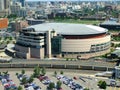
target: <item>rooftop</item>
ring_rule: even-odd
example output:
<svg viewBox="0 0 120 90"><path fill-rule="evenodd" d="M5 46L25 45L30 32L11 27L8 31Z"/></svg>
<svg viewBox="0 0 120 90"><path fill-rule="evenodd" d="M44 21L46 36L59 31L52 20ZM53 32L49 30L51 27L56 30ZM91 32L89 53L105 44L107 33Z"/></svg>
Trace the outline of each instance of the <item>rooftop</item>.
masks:
<svg viewBox="0 0 120 90"><path fill-rule="evenodd" d="M120 23L119 23L116 21L111 21L109 20L104 22L100 25L120 25Z"/></svg>
<svg viewBox="0 0 120 90"><path fill-rule="evenodd" d="M107 32L108 30L97 26L89 25L81 24L77 24L63 23L42 23L44 24L39 24L27 27L28 28L34 28L36 32L42 31L55 30L58 34L71 35L85 35L98 34Z"/></svg>

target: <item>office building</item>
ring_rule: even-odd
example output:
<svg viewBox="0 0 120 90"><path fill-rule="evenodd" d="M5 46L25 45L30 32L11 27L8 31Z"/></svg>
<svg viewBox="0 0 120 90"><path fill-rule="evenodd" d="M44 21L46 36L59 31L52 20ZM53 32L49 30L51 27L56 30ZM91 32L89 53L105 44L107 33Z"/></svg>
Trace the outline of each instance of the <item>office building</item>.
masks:
<svg viewBox="0 0 120 90"><path fill-rule="evenodd" d="M23 21L17 20L19 21L14 21L10 23L12 30L12 31L19 32L23 30L21 29L28 27L28 22L27 21Z"/></svg>
<svg viewBox="0 0 120 90"><path fill-rule="evenodd" d="M22 7L25 7L25 0L19 0L20 4L21 2Z"/></svg>
<svg viewBox="0 0 120 90"><path fill-rule="evenodd" d="M20 5L22 4L18 2L14 3L16 4L11 5L10 9L11 7L11 13L14 14L15 14L20 17L25 17L26 15L26 9Z"/></svg>
<svg viewBox="0 0 120 90"><path fill-rule="evenodd" d="M0 11L3 11L4 9L4 0L0 0Z"/></svg>
<svg viewBox="0 0 120 90"><path fill-rule="evenodd" d="M120 66L116 66L115 69L115 78L120 78Z"/></svg>

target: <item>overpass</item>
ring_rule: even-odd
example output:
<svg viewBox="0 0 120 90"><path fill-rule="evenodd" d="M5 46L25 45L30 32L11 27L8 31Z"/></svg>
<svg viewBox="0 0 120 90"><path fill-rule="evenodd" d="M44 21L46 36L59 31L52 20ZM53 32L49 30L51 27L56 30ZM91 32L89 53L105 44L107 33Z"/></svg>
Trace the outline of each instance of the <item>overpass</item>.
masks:
<svg viewBox="0 0 120 90"><path fill-rule="evenodd" d="M109 71L114 70L114 68L116 64L117 63L112 63L100 61L88 60L78 60L74 61L76 60L72 61L58 60L34 60L18 59L12 59L12 62L8 63L0 63L0 68L33 68L37 66L42 67L48 68L63 69L71 69L84 70L88 70L103 71Z"/></svg>

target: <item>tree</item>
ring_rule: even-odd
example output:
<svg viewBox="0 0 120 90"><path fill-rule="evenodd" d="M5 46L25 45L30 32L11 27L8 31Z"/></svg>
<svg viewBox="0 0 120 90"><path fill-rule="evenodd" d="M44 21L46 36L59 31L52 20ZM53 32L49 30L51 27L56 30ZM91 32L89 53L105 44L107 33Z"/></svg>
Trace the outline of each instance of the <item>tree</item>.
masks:
<svg viewBox="0 0 120 90"><path fill-rule="evenodd" d="M52 82L51 82L48 87L49 90L53 90L53 89L55 86L56 85Z"/></svg>
<svg viewBox="0 0 120 90"><path fill-rule="evenodd" d="M13 40L13 38L11 37L9 37L9 40Z"/></svg>
<svg viewBox="0 0 120 90"><path fill-rule="evenodd" d="M41 74L44 76L46 73L46 69L43 67L41 70Z"/></svg>
<svg viewBox="0 0 120 90"><path fill-rule="evenodd" d="M60 71L60 74L64 74L64 72L62 71Z"/></svg>
<svg viewBox="0 0 120 90"><path fill-rule="evenodd" d="M18 76L18 73L16 73L16 76Z"/></svg>
<svg viewBox="0 0 120 90"><path fill-rule="evenodd" d="M105 81L100 80L98 83L99 88L104 89L106 89L107 85Z"/></svg>
<svg viewBox="0 0 120 90"><path fill-rule="evenodd" d="M33 76L31 76L28 81L30 83L32 83L34 80Z"/></svg>
<svg viewBox="0 0 120 90"><path fill-rule="evenodd" d="M91 90L89 88L85 88L84 90Z"/></svg>
<svg viewBox="0 0 120 90"><path fill-rule="evenodd" d="M9 41L5 42L8 44L11 42Z"/></svg>
<svg viewBox="0 0 120 90"><path fill-rule="evenodd" d="M61 81L57 81L57 88L60 89L62 84Z"/></svg>
<svg viewBox="0 0 120 90"><path fill-rule="evenodd" d="M41 71L39 67L35 67L34 70L33 76L36 77L38 77L40 75L40 71Z"/></svg>
<svg viewBox="0 0 120 90"><path fill-rule="evenodd" d="M17 90L23 90L22 86L19 86Z"/></svg>
<svg viewBox="0 0 120 90"><path fill-rule="evenodd" d="M8 71L2 73L5 75L8 75Z"/></svg>
<svg viewBox="0 0 120 90"><path fill-rule="evenodd" d="M21 81L22 84L26 84L28 82L26 77L23 77Z"/></svg>
<svg viewBox="0 0 120 90"><path fill-rule="evenodd" d="M58 75L57 74L56 70L54 73L54 76Z"/></svg>
<svg viewBox="0 0 120 90"><path fill-rule="evenodd" d="M20 72L23 74L25 74L25 70L24 69Z"/></svg>
<svg viewBox="0 0 120 90"><path fill-rule="evenodd" d="M17 18L17 15L15 14L11 14L6 17L8 18Z"/></svg>

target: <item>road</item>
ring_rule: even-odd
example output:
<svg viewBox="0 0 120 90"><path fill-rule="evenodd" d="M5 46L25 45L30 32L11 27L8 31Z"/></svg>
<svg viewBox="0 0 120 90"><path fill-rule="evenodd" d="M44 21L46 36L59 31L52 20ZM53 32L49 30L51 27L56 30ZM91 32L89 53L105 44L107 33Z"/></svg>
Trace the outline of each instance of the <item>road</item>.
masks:
<svg viewBox="0 0 120 90"><path fill-rule="evenodd" d="M12 63L15 64L20 63L33 64L54 64L58 65L56 64L65 65L63 64L70 65L78 65L91 66L96 66L109 67L114 68L116 64L116 63L105 62L104 60L104 62L102 61L88 60L72 60L74 61L68 60L70 61L62 60L54 60L56 59L52 60L54 59L50 60L46 59L48 60L40 60L36 59L32 60L20 59L12 59Z"/></svg>

